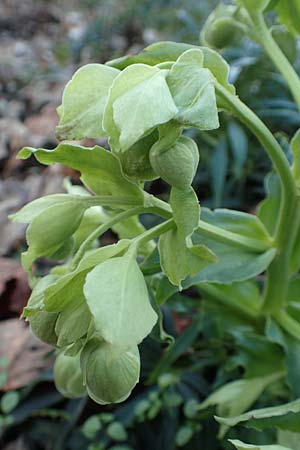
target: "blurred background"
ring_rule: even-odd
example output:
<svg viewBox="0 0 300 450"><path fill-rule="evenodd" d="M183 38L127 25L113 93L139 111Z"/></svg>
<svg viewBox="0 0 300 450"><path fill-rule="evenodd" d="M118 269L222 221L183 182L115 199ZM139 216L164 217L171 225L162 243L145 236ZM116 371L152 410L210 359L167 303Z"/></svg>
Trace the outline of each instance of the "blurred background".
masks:
<svg viewBox="0 0 300 450"><path fill-rule="evenodd" d="M228 379L236 368L230 367L231 340L227 336L217 311L209 314L200 305L198 292L194 290L174 295L163 310L165 329L176 340L169 354L164 353L164 344L150 337L142 345L143 372L142 380L128 401L118 406L101 407L90 400L66 400L54 389L52 372L53 356L49 347L35 340L19 317L30 294L27 278L19 264L20 254L25 248L24 227L8 221L7 216L27 202L43 195L63 191L63 180L67 177L78 183L78 174L59 165L44 168L33 159L18 161L15 154L24 146L54 148L57 143L54 132L58 120L56 108L60 103L63 87L77 68L90 62L104 62L127 53L136 53L149 44L161 40L172 40L198 44L200 30L207 17L217 4L217 0L22 0L0 0L0 320L0 448L4 450L61 450L65 449L84 450L171 450L179 448L215 450L229 447L216 441L217 427L212 418L213 412L196 413L195 405ZM229 207L253 212L264 195L264 178L270 169L270 165L258 143L240 124L230 117L222 115L221 128L213 132L193 134L199 145L201 161L194 185L202 204L209 207ZM265 121L288 153L288 139L300 125L299 115L282 79L257 44L244 39L235 46L224 50L223 55L231 65L231 77L241 98ZM299 67L299 49L294 38L280 40L291 61ZM166 184L157 181L148 186L156 195L167 196ZM85 141L85 145L93 145L94 141Z"/></svg>

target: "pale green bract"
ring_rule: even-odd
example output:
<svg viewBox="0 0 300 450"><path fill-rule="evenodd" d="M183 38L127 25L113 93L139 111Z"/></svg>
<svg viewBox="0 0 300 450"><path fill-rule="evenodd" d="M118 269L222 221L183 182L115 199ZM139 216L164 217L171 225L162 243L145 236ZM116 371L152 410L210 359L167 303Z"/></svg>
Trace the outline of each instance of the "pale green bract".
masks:
<svg viewBox="0 0 300 450"><path fill-rule="evenodd" d="M198 49L189 49L180 56L172 67L167 77L167 82L176 105L178 109L175 119L181 124L185 126L198 128L201 130L209 130L219 128L219 123L217 107L214 86L214 79L209 69L203 68L204 58L202 50Z"/></svg>
<svg viewBox="0 0 300 450"><path fill-rule="evenodd" d="M103 126L109 138L109 143L113 150L117 150L126 151L147 133L149 133L154 127L167 122L173 118L177 112L177 108L173 100L165 79L165 74L160 69L142 64L137 64L129 67L119 74L112 84L104 113Z"/></svg>
<svg viewBox="0 0 300 450"><path fill-rule="evenodd" d="M81 373L79 356L74 357L68 356L61 352L57 357L54 366L54 375L55 383L56 387L61 394L66 397L71 398L76 398L84 396L86 393L86 389L83 383L83 378Z"/></svg>
<svg viewBox="0 0 300 450"><path fill-rule="evenodd" d="M94 319L94 324L95 328L100 334L104 340L120 349L126 350L140 343L151 331L157 320L157 316L150 304L147 288L143 275L137 263L133 252L129 251L123 256L107 260L96 266L87 276L84 288L84 294L87 300L88 306ZM127 325L134 322L134 328Z"/></svg>
<svg viewBox="0 0 300 450"><path fill-rule="evenodd" d="M104 137L105 133L102 127L103 112L110 86L119 72L118 70L101 64L88 64L77 71L66 86L63 94L62 103L58 110L60 116L60 120L59 124L56 128L56 133L59 139L78 140L85 138L95 138Z"/></svg>

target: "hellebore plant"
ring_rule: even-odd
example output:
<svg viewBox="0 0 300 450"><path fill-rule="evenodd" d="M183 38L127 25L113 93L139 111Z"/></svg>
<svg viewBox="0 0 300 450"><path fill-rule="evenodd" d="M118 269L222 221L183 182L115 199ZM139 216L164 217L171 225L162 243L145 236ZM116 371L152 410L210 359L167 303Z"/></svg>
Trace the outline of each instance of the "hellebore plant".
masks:
<svg viewBox="0 0 300 450"><path fill-rule="evenodd" d="M290 292L300 287L300 210L299 197L300 175L300 132L296 133L290 144L293 160L291 164L270 130L239 98L229 80L229 65L211 46L220 48L245 34L261 43L284 77L296 102L300 107L300 79L268 29L263 14L267 8L276 10L282 23L293 33L299 33L300 11L298 1L240 0L233 6L220 5L209 18L201 34L204 46L167 42L152 44L137 55L123 57L104 64L89 64L79 69L67 85L58 112L60 119L56 134L62 142L54 150L23 148L18 155L24 160L32 155L43 164L61 163L79 171L84 187L68 186L68 193L48 196L32 201L13 216L13 220L29 224L26 234L28 249L22 256L23 266L28 272L34 290L23 313L37 337L59 349L54 371L57 388L67 397L89 396L100 404L120 402L127 398L139 379L140 361L138 346L153 331L164 336L160 307L174 292L194 286L224 306L238 311L264 335L283 336L296 342L300 339L299 315L290 302ZM194 140L186 135L187 129L212 130L219 128L219 111L233 115L250 130L264 148L272 162L274 170L267 180L267 197L259 206L257 215L226 209L201 209L192 184L199 161L199 151ZM221 432L242 421L257 421L259 429L268 420L276 425L276 417L300 417L300 400L277 408L275 412L264 410L263 419L259 412L233 418L247 410L270 383L284 382L289 375L281 363L256 376L248 376L223 386L199 406L200 410L211 405L221 405L223 396L229 399L238 397L237 407L230 410L219 408L220 415L231 416L217 419L222 423ZM169 203L144 191L145 181L160 178L170 185ZM41 257L55 259L60 262L45 277L37 278L32 271L32 264ZM84 138L108 138L109 150L96 146L89 148L69 142ZM98 247L98 239L110 228L120 237L118 243ZM146 213L160 216L159 224L146 230L139 220L139 216ZM232 441L237 449L264 448Z"/></svg>

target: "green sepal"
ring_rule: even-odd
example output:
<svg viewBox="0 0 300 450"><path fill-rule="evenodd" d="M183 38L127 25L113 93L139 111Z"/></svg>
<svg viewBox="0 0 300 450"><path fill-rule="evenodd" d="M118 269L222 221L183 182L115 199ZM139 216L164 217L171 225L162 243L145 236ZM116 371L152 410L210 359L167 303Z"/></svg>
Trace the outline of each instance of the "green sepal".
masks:
<svg viewBox="0 0 300 450"><path fill-rule="evenodd" d="M57 357L54 366L54 377L55 385L57 389L64 397L71 398L75 398L82 397L86 395L86 389L83 383L83 377L81 372L79 356L73 356L75 357L68 356L61 352Z"/></svg>
<svg viewBox="0 0 300 450"><path fill-rule="evenodd" d="M89 341L82 350L81 357L81 366L84 380L89 396L96 402L100 404L118 403L124 401L130 394L139 379L140 369L140 360L138 348L139 347L135 346L122 353L118 348L95 338Z"/></svg>
<svg viewBox="0 0 300 450"><path fill-rule="evenodd" d="M55 326L55 332L58 337L57 344L58 347L64 347L69 345L77 341L81 338L86 334L90 324L91 320L91 315L84 298L78 298L78 300L73 302L65 309L59 314Z"/></svg>

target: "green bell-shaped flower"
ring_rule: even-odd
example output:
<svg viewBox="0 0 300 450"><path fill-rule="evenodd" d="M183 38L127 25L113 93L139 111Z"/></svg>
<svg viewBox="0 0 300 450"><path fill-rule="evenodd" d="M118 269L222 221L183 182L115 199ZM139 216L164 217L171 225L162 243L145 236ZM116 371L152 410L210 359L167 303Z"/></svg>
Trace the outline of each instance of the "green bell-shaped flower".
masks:
<svg viewBox="0 0 300 450"><path fill-rule="evenodd" d="M58 391L64 396L70 398L77 398L86 395L86 389L83 383L83 379L80 364L79 353L75 356L68 356L61 352L58 356L54 365L54 377L55 385Z"/></svg>
<svg viewBox="0 0 300 450"><path fill-rule="evenodd" d="M140 372L140 358L137 346L124 352L120 352L113 346L103 341L93 338L84 347L81 354L81 366L84 380L89 396L96 402L100 404L119 403L127 398L138 381Z"/></svg>
<svg viewBox="0 0 300 450"><path fill-rule="evenodd" d="M171 185L179 189L185 190L190 187L196 172L199 161L199 154L197 145L193 140L185 136L181 136L173 143L169 146L163 147L160 140L150 149L150 161L153 168L157 175L158 175L165 181Z"/></svg>

